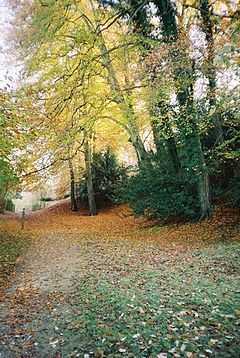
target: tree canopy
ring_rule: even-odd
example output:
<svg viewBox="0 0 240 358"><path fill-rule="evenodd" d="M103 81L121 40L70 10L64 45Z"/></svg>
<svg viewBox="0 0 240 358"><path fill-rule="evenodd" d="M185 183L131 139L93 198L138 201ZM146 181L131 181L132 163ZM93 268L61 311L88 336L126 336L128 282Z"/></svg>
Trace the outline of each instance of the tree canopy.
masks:
<svg viewBox="0 0 240 358"><path fill-rule="evenodd" d="M125 160L126 165L133 164L125 199L132 203L138 213L160 217L179 216L203 219L211 215L216 200L240 195L237 184L239 177L239 115L237 109L239 102L238 81L239 67L238 49L239 45L239 3L205 0L187 1L95 1L91 0L77 1L39 1L14 2L15 22L14 30L15 46L21 56L25 70L25 75L20 87L13 93L2 93L1 105L5 106L7 98L13 109L11 113L1 110L1 140L0 145L3 179L18 176L22 183L41 181L53 174L68 179L72 202L72 209L76 209L76 187L83 177L87 178L90 213L96 214L93 159L95 154L110 147L120 161ZM11 134L6 141L6 131Z"/></svg>

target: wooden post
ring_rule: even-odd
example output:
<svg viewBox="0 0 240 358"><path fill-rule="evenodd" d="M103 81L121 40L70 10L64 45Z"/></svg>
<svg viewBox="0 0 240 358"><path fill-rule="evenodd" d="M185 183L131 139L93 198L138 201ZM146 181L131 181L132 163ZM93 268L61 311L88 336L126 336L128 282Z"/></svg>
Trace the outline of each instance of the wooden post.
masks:
<svg viewBox="0 0 240 358"><path fill-rule="evenodd" d="M25 209L24 207L22 211L21 224L21 228L23 231L25 224Z"/></svg>

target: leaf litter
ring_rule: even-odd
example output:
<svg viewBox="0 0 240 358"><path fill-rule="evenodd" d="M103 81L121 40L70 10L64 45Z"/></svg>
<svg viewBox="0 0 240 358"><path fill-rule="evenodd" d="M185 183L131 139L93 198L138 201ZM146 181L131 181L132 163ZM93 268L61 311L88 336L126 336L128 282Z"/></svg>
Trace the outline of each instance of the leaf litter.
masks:
<svg viewBox="0 0 240 358"><path fill-rule="evenodd" d="M23 246L25 251L13 274L14 270L8 271L9 285L2 294L1 305L0 353L5 357L171 357L238 357L238 341L240 320L239 307L240 298L239 281L239 227L237 226L238 214L231 212L224 216L217 214L211 220L197 224L187 223L183 225L170 224L162 227L152 226L147 221L120 214L127 210L123 207L108 209L94 218L68 212L67 207L42 211L27 218L25 231L17 235L31 237L31 245ZM1 225L10 236L19 232L19 222L15 217L2 220ZM16 249L20 254L24 251Z"/></svg>

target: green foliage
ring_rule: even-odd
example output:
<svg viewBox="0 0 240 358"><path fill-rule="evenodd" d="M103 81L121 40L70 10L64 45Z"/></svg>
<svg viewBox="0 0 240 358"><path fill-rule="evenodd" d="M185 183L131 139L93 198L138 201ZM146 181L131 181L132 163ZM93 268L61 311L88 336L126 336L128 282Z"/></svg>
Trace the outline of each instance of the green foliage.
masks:
<svg viewBox="0 0 240 358"><path fill-rule="evenodd" d="M116 157L113 152L109 148L108 150L93 154L92 167L93 183L96 197L97 201L109 201L113 203L118 203L121 199L121 190L125 185L127 177L127 172L125 168L118 163ZM87 201L87 187L86 174L84 174L83 179L80 184L77 191L78 197L83 201Z"/></svg>
<svg viewBox="0 0 240 358"><path fill-rule="evenodd" d="M130 178L127 188L126 194L126 198L137 215L146 215L150 217L159 218L163 219L177 216L191 218L195 217L198 211L197 202L197 194L194 188L194 183L189 183L189 178L175 175L167 167L163 168L162 163L161 165L157 159L151 162L153 163L146 163L142 165L138 173Z"/></svg>
<svg viewBox="0 0 240 358"><path fill-rule="evenodd" d="M15 188L19 181L17 177L11 164L2 158L0 158L0 211L3 211L5 208L7 196L11 191Z"/></svg>
<svg viewBox="0 0 240 358"><path fill-rule="evenodd" d="M0 190L4 189L5 186L10 185L10 183L16 183L18 180L13 168L10 163L1 158L0 159Z"/></svg>

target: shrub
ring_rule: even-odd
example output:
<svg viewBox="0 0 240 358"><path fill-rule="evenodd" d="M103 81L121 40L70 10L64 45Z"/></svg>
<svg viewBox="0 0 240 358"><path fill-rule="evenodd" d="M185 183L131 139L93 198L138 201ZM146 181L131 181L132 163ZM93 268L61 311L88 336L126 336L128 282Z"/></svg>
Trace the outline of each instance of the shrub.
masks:
<svg viewBox="0 0 240 358"><path fill-rule="evenodd" d="M119 164L114 153L109 149L105 151L100 152L93 155L92 168L92 172L94 189L97 203L104 201L108 201L114 203L119 203L121 200L121 192L122 188L126 185L127 177L127 169L120 165ZM87 189L86 174L84 174L83 179L77 187L77 195L80 200L86 202L87 200Z"/></svg>
<svg viewBox="0 0 240 358"><path fill-rule="evenodd" d="M172 217L178 216L187 218L191 218L195 217L198 211L197 204L197 195L194 188L194 184L189 184L189 177L188 179L181 176L174 176L172 172L168 170L167 165L164 169L157 159L142 166L137 173L129 179L125 197L134 211L138 215L145 215L154 218L166 219Z"/></svg>

